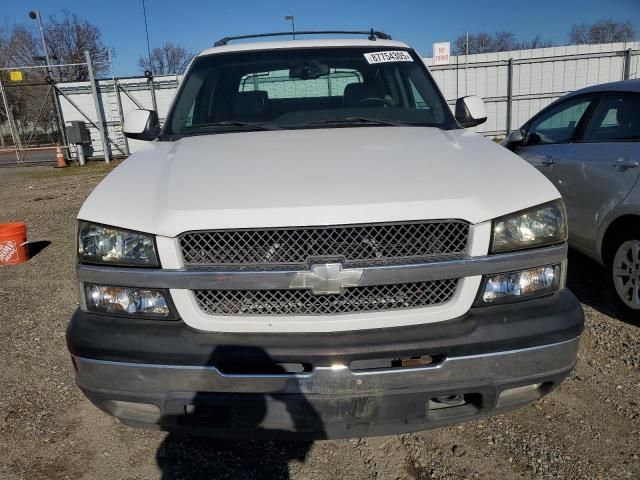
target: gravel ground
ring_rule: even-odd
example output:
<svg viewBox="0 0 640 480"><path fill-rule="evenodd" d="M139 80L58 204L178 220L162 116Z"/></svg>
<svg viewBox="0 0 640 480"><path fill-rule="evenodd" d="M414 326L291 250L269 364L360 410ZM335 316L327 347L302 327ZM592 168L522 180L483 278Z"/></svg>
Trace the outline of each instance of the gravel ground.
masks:
<svg viewBox="0 0 640 480"><path fill-rule="evenodd" d="M109 169L99 164L56 170L50 168L0 169L0 222L22 220L28 223L30 240L38 252L27 264L0 269L0 479L88 479L277 478L310 479L339 478L377 479L542 478L592 479L640 478L640 321L622 322L603 281L603 272L596 264L576 254L570 255L569 285L583 303L587 321L576 370L560 388L539 402L507 414L453 427L400 436L309 443L241 442L217 441L131 429L95 409L75 387L64 338L66 324L76 305L74 274L74 218L85 197Z"/></svg>

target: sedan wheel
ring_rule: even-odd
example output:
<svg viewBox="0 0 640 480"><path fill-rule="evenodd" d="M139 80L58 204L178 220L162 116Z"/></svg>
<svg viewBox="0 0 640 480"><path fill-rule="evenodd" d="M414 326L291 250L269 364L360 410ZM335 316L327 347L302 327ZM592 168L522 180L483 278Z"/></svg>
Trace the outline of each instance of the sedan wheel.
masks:
<svg viewBox="0 0 640 480"><path fill-rule="evenodd" d="M622 243L618 248L615 254L612 267L613 281L617 295L626 306L634 310L640 310L640 240L629 240Z"/></svg>

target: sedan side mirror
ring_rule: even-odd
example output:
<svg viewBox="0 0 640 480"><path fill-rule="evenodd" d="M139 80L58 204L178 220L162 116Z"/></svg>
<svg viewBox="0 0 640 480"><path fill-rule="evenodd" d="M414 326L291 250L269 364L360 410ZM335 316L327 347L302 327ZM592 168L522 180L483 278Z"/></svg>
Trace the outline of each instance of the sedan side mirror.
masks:
<svg viewBox="0 0 640 480"><path fill-rule="evenodd" d="M128 113L124 121L123 132L127 138L149 141L156 139L160 132L159 122L157 112L150 110L133 110Z"/></svg>
<svg viewBox="0 0 640 480"><path fill-rule="evenodd" d="M523 141L523 137L521 131L519 130L512 130L508 135L506 139L508 143L513 144L520 143Z"/></svg>
<svg viewBox="0 0 640 480"><path fill-rule="evenodd" d="M507 136L504 141L503 145L507 148L512 150L516 147L524 143L524 138L520 130L512 130Z"/></svg>
<svg viewBox="0 0 640 480"><path fill-rule="evenodd" d="M455 114L456 119L463 128L467 128L482 124L487 120L486 108L483 101L480 97L473 95L470 96L462 97L456 101Z"/></svg>

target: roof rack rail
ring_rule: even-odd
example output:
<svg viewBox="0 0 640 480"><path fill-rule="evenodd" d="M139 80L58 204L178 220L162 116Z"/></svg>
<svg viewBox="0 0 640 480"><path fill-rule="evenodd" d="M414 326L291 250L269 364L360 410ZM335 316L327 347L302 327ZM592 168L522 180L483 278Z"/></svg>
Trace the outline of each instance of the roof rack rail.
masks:
<svg viewBox="0 0 640 480"><path fill-rule="evenodd" d="M368 35L369 40L374 41L378 39L391 40L391 36L383 32L371 29L370 31L347 31L341 30L319 31L296 31L295 33L291 31L287 32L266 33L225 37L215 42L213 46L217 47L226 45L229 41L253 38L273 37L277 36L304 35L333 34L365 35Z"/></svg>

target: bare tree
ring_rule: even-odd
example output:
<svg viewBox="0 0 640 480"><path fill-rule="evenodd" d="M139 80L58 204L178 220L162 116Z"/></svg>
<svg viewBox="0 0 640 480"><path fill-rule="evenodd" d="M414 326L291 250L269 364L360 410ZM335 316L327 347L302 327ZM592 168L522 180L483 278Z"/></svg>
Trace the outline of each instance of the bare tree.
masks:
<svg viewBox="0 0 640 480"><path fill-rule="evenodd" d="M499 31L493 35L483 32L468 35L469 42L468 51L471 54L495 52L524 49L548 47L554 44L550 41L544 40L540 35L536 35L531 41L519 41L515 35L511 32L505 31ZM464 55L468 49L466 47L467 35L461 35L454 41L454 53L457 55Z"/></svg>
<svg viewBox="0 0 640 480"><path fill-rule="evenodd" d="M480 53L489 52L492 48L492 44L493 40L491 35L486 33L477 33L473 38L473 42L475 45L475 49Z"/></svg>
<svg viewBox="0 0 640 480"><path fill-rule="evenodd" d="M109 49L104 46L99 28L86 20L80 19L77 15L64 11L64 18L58 21L55 16L51 16L45 27L45 38L50 55L59 63L85 63L85 51L89 51L94 65L94 72L97 77L109 71L109 65L105 63L109 58ZM56 69L62 81L80 81L88 79L88 72L86 66L75 66Z"/></svg>
<svg viewBox="0 0 640 480"><path fill-rule="evenodd" d="M494 35L493 44L493 51L498 52L514 50L519 48L519 44L517 41L516 37L513 33L506 31L499 31Z"/></svg>
<svg viewBox="0 0 640 480"><path fill-rule="evenodd" d="M486 53L492 51L493 45L493 38L491 34L482 32L475 34L469 34L468 38L469 42L468 50L470 54L477 53ZM457 54L464 54L467 50L466 41L467 43L467 35L461 35L454 41L454 52Z"/></svg>
<svg viewBox="0 0 640 480"><path fill-rule="evenodd" d="M545 48L553 46L553 41L544 40L540 35L535 35L531 40L527 41L520 42L520 49L528 49Z"/></svg>
<svg viewBox="0 0 640 480"><path fill-rule="evenodd" d="M569 35L569 42L572 44L591 44L604 43L625 42L635 40L635 31L632 25L629 21L623 22L619 22L612 19L604 19L591 24L574 24L571 29Z"/></svg>
<svg viewBox="0 0 640 480"><path fill-rule="evenodd" d="M149 70L155 75L182 74L189 64L194 54L183 47L166 41L163 46L154 48L151 52L151 57L141 56L138 62L141 71Z"/></svg>
<svg viewBox="0 0 640 480"><path fill-rule="evenodd" d="M44 33L48 51L53 62L58 64L63 63L85 63L85 50L89 51L94 62L105 62L109 56L108 50L103 44L99 28L74 14L64 11L64 17L60 21L54 16L50 17L48 22L44 22ZM41 43L34 30L20 24L10 25L6 23L0 29L0 66L7 67L16 67L32 65L36 62L44 64ZM55 80L70 81L80 81L88 79L88 72L86 66L74 66L53 68L53 76ZM106 64L96 63L93 68L97 76L106 73L110 67ZM29 76L34 79L45 76L44 71L33 70L29 72Z"/></svg>
<svg viewBox="0 0 640 480"><path fill-rule="evenodd" d="M15 67L29 65L33 64L33 57L38 55L38 45L36 40L32 33L23 25L10 25L6 23L0 27L0 67Z"/></svg>

